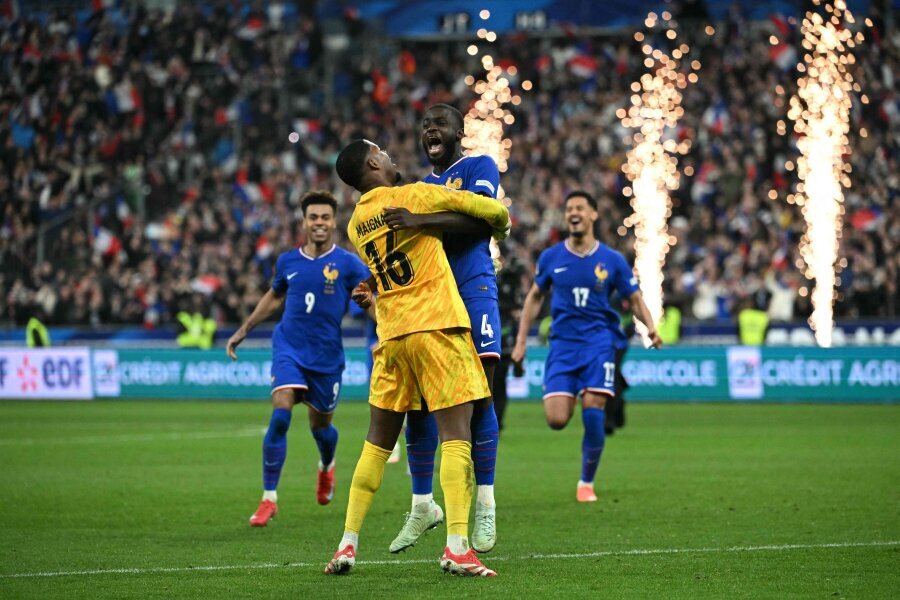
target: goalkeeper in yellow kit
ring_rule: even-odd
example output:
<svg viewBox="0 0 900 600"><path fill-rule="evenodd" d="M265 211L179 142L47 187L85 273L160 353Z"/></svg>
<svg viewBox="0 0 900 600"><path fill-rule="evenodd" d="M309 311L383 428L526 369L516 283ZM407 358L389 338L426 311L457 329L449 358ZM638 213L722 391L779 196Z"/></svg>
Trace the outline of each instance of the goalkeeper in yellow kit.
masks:
<svg viewBox="0 0 900 600"><path fill-rule="evenodd" d="M473 402L490 396L489 388L470 336L471 325L448 263L439 230L393 229L384 214L392 208L405 208L414 213L460 212L485 221L503 238L509 231L508 209L494 199L423 183L394 187L400 176L388 155L368 140L356 140L342 150L335 167L342 180L362 193L348 225L349 237L374 276L369 280L379 287L376 308L380 345L375 351L370 390L370 429L352 479L344 533L338 549L325 571L330 574L347 573L356 562L359 530L382 480L385 464L400 433L406 411L419 409L422 398L437 421L442 451L440 482L445 496L448 536L440 564L444 571L468 576L493 576L497 573L483 566L468 545L468 519L473 487L470 425ZM365 288L356 295L367 295Z"/></svg>

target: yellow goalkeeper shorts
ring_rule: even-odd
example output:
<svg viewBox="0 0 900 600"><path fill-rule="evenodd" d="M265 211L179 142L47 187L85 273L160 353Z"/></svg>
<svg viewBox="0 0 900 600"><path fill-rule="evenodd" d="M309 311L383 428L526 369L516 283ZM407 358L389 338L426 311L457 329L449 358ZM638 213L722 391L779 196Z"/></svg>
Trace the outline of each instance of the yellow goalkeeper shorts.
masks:
<svg viewBox="0 0 900 600"><path fill-rule="evenodd" d="M428 408L432 412L488 397L491 392L468 329L449 329L420 332L381 342L373 354L373 367L370 386L369 403L380 408L396 412L406 412L420 409L423 397Z"/></svg>

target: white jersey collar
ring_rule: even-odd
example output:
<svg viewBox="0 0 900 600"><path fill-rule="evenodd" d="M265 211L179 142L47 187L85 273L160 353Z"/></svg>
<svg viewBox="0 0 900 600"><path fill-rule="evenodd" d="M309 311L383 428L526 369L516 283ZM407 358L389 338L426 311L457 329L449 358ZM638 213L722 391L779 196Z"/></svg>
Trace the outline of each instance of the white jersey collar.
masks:
<svg viewBox="0 0 900 600"><path fill-rule="evenodd" d="M305 258L309 260L316 260L324 257L333 252L336 248L336 244L333 244L331 248L319 256L317 257L313 257L306 254L300 246L298 249L299 253Z"/></svg>
<svg viewBox="0 0 900 600"><path fill-rule="evenodd" d="M583 254L573 249L569 244L569 240L568 239L564 241L564 246L566 250L575 255L581 258L584 258L592 255L598 250L601 245L599 241L596 241L594 247L588 252Z"/></svg>
<svg viewBox="0 0 900 600"><path fill-rule="evenodd" d="M441 176L467 158L472 158L464 155L445 169L445 171L440 175L435 174L433 169L430 175L437 178Z"/></svg>

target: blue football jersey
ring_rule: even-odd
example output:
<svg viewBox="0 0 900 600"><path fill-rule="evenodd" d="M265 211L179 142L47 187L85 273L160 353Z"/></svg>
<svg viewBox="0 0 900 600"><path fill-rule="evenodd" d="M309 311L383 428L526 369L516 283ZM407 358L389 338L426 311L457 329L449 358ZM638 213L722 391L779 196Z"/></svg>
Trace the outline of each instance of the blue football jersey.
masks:
<svg viewBox="0 0 900 600"><path fill-rule="evenodd" d="M494 298L498 297L496 278L490 252L490 239L471 235L446 233L443 238L443 245L461 297L464 301L473 298ZM466 156L458 160L441 175L437 175L433 172L424 178L422 182L440 185L453 189L483 194L496 198L499 185L499 171L493 159L488 156Z"/></svg>
<svg viewBox="0 0 900 600"><path fill-rule="evenodd" d="M341 320L347 311L352 289L360 282L369 278L370 272L358 256L334 245L331 249L315 259L307 255L300 249L294 249L279 255L272 287L277 294L286 294L284 313L273 334L273 354L284 352L292 354L302 367L319 372L334 372L343 368L345 360L342 341Z"/></svg>
<svg viewBox="0 0 900 600"><path fill-rule="evenodd" d="M639 289L637 279L628 263L621 254L598 242L592 251L584 255L576 253L569 248L566 241L553 246L542 252L538 260L535 283L545 292L552 287L551 306L552 323L551 328L551 340L582 343L589 343L607 340L610 333L617 337L623 336L618 313L610 307L609 299L613 289L626 299Z"/></svg>

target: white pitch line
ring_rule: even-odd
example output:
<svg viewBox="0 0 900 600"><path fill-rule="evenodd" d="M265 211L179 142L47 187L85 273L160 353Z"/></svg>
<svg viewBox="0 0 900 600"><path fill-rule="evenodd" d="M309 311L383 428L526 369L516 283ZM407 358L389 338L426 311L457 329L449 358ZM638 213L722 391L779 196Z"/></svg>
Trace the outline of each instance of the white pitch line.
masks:
<svg viewBox="0 0 900 600"><path fill-rule="evenodd" d="M794 544L720 547L644 549L619 550L579 553L533 554L514 557L506 557L498 556L490 558L489 562L520 560L571 559L619 556L683 554L692 553L718 553L780 551L807 549L821 549L900 546L900 539L891 541L845 542L810 544ZM48 572L31 572L0 575L0 579L42 578L76 576L131 574L156 574L190 572L210 572L232 570L251 570L288 568L324 567L326 559L319 562L262 563L238 565L218 565L179 567L122 568ZM422 564L438 562L434 559L390 560L371 560L359 561L358 565L391 565Z"/></svg>
<svg viewBox="0 0 900 600"><path fill-rule="evenodd" d="M156 441L172 441L195 440L258 436L266 432L258 427L239 430L221 431L164 432L141 434L124 434L102 435L55 438L16 438L0 439L0 446L20 446L82 444L107 443L122 443Z"/></svg>

